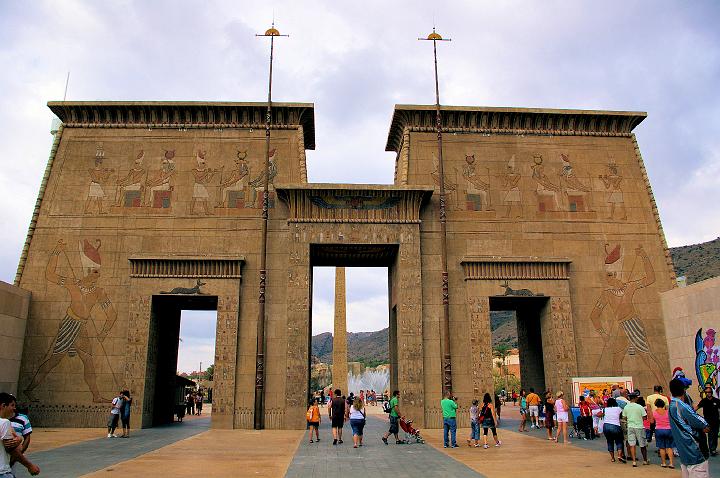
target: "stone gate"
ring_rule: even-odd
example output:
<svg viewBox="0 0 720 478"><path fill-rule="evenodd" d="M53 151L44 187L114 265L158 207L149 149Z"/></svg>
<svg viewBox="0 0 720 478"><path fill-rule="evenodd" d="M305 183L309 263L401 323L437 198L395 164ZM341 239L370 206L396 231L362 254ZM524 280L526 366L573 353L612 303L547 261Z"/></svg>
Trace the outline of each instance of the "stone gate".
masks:
<svg viewBox="0 0 720 478"><path fill-rule="evenodd" d="M219 428L253 428L256 352L265 103L51 102L49 107L64 123L56 135L16 277L16 285L32 293L18 387L39 425L99 426L105 422L107 400L127 386L135 398L135 421L149 427L172 401L167 379L176 357L180 308L216 309L218 313L212 424ZM571 376L631 375L642 390L667 380L667 349L658 293L674 287L674 274L643 162L632 130L645 118L645 113L506 108L442 107L445 184L447 195L447 241L453 386L463 408L493 386L489 311L516 310L524 374L536 387L570 391ZM440 427L442 283L434 106L396 105L385 149L396 152L394 185L314 184L307 182L305 150L315 149L313 104L273 104L270 162L264 425L269 428L302 428L308 392L313 266L388 266L390 342L393 386L403 391L403 409L422 427Z"/></svg>

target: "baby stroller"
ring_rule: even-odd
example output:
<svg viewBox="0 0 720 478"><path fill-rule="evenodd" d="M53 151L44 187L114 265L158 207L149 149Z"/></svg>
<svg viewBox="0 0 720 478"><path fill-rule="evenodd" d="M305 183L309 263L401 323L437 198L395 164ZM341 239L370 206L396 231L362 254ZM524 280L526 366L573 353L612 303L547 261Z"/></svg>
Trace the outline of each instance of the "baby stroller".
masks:
<svg viewBox="0 0 720 478"><path fill-rule="evenodd" d="M580 408L578 407L571 407L571 412L573 424L572 428L569 432L569 438L581 438L581 431L579 426Z"/></svg>
<svg viewBox="0 0 720 478"><path fill-rule="evenodd" d="M416 443L424 443L424 440L421 436L420 431L412 426L413 421L401 417L399 421L400 428L405 432L405 437L404 441L409 444L413 438Z"/></svg>

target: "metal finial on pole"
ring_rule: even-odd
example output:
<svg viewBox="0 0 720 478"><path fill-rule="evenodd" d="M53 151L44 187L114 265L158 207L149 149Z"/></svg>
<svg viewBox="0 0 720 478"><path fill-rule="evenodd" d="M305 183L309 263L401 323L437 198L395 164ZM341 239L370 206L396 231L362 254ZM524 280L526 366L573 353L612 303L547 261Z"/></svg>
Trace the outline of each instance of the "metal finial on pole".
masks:
<svg viewBox="0 0 720 478"><path fill-rule="evenodd" d="M275 28L273 19L272 27L263 34L256 34L256 37L270 37L270 57L267 108L265 122L265 152L263 182L262 215L261 230L261 245L259 279L259 284L257 334L256 365L254 416L254 429L264 429L264 399L265 365L265 326L266 320L265 305L267 250L268 204L269 197L268 193L270 168L269 160L270 152L270 143L272 95L272 84L274 41L274 37L286 37L290 35L283 35Z"/></svg>
<svg viewBox="0 0 720 478"><path fill-rule="evenodd" d="M443 392L452 391L452 366L450 346L449 303L449 281L447 259L447 250L446 201L443 157L441 111L439 93L439 87L437 57L437 41L451 41L451 39L445 39L437 33L433 25L433 31L425 38L417 38L421 41L433 41L436 106L436 127L438 151L439 194L440 208L441 242L442 293L443 312L442 321L442 344Z"/></svg>

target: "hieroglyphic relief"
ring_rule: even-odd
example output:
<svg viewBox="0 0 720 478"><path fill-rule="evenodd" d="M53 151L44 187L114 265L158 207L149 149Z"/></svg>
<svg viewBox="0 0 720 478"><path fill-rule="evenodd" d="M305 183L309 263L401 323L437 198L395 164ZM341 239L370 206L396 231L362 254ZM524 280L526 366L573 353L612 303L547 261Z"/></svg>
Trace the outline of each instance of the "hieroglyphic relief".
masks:
<svg viewBox="0 0 720 478"><path fill-rule="evenodd" d="M160 160L160 165L159 169L149 174L146 183L147 192L144 203L145 207L162 208L167 208L171 207L171 196L174 190L174 186L172 180L176 170L174 160L175 154L175 150L166 150L163 156Z"/></svg>
<svg viewBox="0 0 720 478"><path fill-rule="evenodd" d="M466 209L472 211L492 211L489 189L490 191L490 170L486 167L484 168L486 173L487 179L485 182L476 171L475 159L475 155L465 153L465 160L466 164L463 167L462 175L466 182Z"/></svg>
<svg viewBox="0 0 720 478"><path fill-rule="evenodd" d="M456 181L449 180L447 172L445 170L443 175L444 179L444 186L446 201L446 207L450 210L455 210L459 209L458 192L458 185ZM435 185L439 187L440 183L439 162L437 157L433 152L432 156L433 162L433 170L431 173L431 177Z"/></svg>
<svg viewBox="0 0 720 478"><path fill-rule="evenodd" d="M252 179L249 184L252 188L253 196L251 199L251 207L261 209L263 206L262 201L264 189L264 182L267 173L268 191L268 208L274 208L275 204L275 195L274 178L278 175L278 170L276 162L277 150L278 149L274 148L269 151L268 165L267 172L263 168L256 178Z"/></svg>
<svg viewBox="0 0 720 478"><path fill-rule="evenodd" d="M47 280L66 289L70 297L70 303L62 320L52 345L30 382L24 390L26 397L31 401L37 401L34 392L35 388L43 382L47 375L67 357L80 357L84 370L83 377L95 403L108 402L107 398L101 395L97 383L95 361L91 339L95 339L106 360L116 386L120 385L102 344L117 320L117 313L106 291L98 285L101 264L100 241L96 240L94 245L87 240L79 241L82 275L79 279L75 274L73 265L66 251L67 244L60 239L50 255L45 272ZM102 328L98 328L92 315L97 305L106 317ZM58 266L61 258L73 275L70 277L58 274Z"/></svg>
<svg viewBox="0 0 720 478"><path fill-rule="evenodd" d="M210 204L210 195L207 187L213 179L216 174L222 170L214 169L207 166L205 158L206 154L204 151L196 151L196 159L197 167L192 170L194 181L192 200L190 206L190 215L197 215L203 214L208 215L212 215ZM200 213L195 209L198 204L202 207Z"/></svg>
<svg viewBox="0 0 720 478"><path fill-rule="evenodd" d="M469 333L471 364L481 364L486 363L485 353L491 351L491 344L489 306L489 297L470 297L468 301L468 310L470 322L470 335ZM482 373L483 367L475 366L471 367L471 372L473 388L473 396L479 396L483 393L490 390L488 380Z"/></svg>
<svg viewBox="0 0 720 478"><path fill-rule="evenodd" d="M590 188L581 181L577 175L573 167L567 154L561 153L560 158L562 162L562 167L559 173L559 182L563 195L566 211L573 212L583 212L591 210L589 196Z"/></svg>
<svg viewBox="0 0 720 478"><path fill-rule="evenodd" d="M98 143L95 156L94 164L94 168L89 170L90 182L88 193L84 209L84 214L91 214L94 207L97 214L103 215L108 213L103 206L103 201L107 196L104 189L106 186L110 177L114 173L114 169L103 167L105 154L102 143Z"/></svg>
<svg viewBox="0 0 720 478"><path fill-rule="evenodd" d="M144 150L140 150L134 161L134 165L123 178L118 178L116 182L118 187L116 194L115 207L141 207L145 185L147 172L143 164L145 156Z"/></svg>
<svg viewBox="0 0 720 478"><path fill-rule="evenodd" d="M613 158L611 157L608 163L606 172L598 177L602 181L607 193L607 202L610 208L608 219L614 219L627 220L627 213L624 201L623 191L621 187L621 183L624 176L620 175L618 167Z"/></svg>
<svg viewBox="0 0 720 478"><path fill-rule="evenodd" d="M521 217L522 213L521 196L519 185L522 176L517 172L515 162L515 155L512 155L506 166L506 171L503 177L503 185L504 191L503 202L507 208L504 217Z"/></svg>
<svg viewBox="0 0 720 478"><path fill-rule="evenodd" d="M559 209L558 194L561 187L551 181L545 171L545 167L543 163L543 157L540 153L533 155L533 163L531 167L532 171L532 178L536 184L536 188L535 192L538 203L538 212L555 211Z"/></svg>
<svg viewBox="0 0 720 478"><path fill-rule="evenodd" d="M636 292L655 283L655 273L648 256L642 246L635 248L635 255L630 271L626 273L623 268L624 260L620 244L608 250L609 244L605 244L605 286L597 300L589 318L596 330L605 341L598 363L595 368L597 372L603 360L610 356L612 370L619 374L622 369L622 362L626 355L638 356L644 364L654 375L658 383L663 383L664 377L660 360L654 353L648 339L645 326L640 313L634 302ZM601 319L603 312L607 308L610 316L605 320ZM637 275L635 267L640 262L640 269Z"/></svg>
<svg viewBox="0 0 720 478"><path fill-rule="evenodd" d="M216 208L244 208L246 203L251 204L248 200L250 196L249 186L250 168L246 161L247 155L247 150L242 151L238 150L236 154L235 166L225 178L221 170L220 184L218 190L218 200Z"/></svg>

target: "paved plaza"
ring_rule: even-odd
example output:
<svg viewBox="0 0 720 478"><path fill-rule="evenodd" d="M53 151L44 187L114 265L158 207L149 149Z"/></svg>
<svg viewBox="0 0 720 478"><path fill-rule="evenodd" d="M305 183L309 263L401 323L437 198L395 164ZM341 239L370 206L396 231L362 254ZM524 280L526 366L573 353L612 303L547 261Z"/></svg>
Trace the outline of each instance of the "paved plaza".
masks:
<svg viewBox="0 0 720 478"><path fill-rule="evenodd" d="M442 448L442 430L422 430L426 444L395 445L391 438L387 447L379 439L387 427L387 417L378 409L371 409L365 431L365 446L354 450L349 426L345 427L344 444L333 446L327 411L322 408L323 420L320 443L308 443L307 433L300 430L214 430L209 428L210 417L194 417L182 423L134 431L130 440L106 439L102 429L37 429L29 457L42 468L42 475L55 478L116 476L133 477L167 475L175 477L194 476L220 477L233 476L282 477L292 478L341 476L345 478L374 476L411 477L484 477L488 478L535 477L540 473L552 473L554 478L575 477L580 473L604 474L619 477L680 477L679 460L675 471L659 468L659 459L654 453L654 443L649 445L651 465L632 468L630 464L610 463L603 438L591 441L573 439L570 445L561 445L545 440L545 430L517 433L517 407L507 406L502 410L505 418L499 431L503 444L500 448L478 449L464 445L469 429L458 429L458 449ZM720 460L711 458L711 474L720 477ZM28 476L22 467L18 477Z"/></svg>

